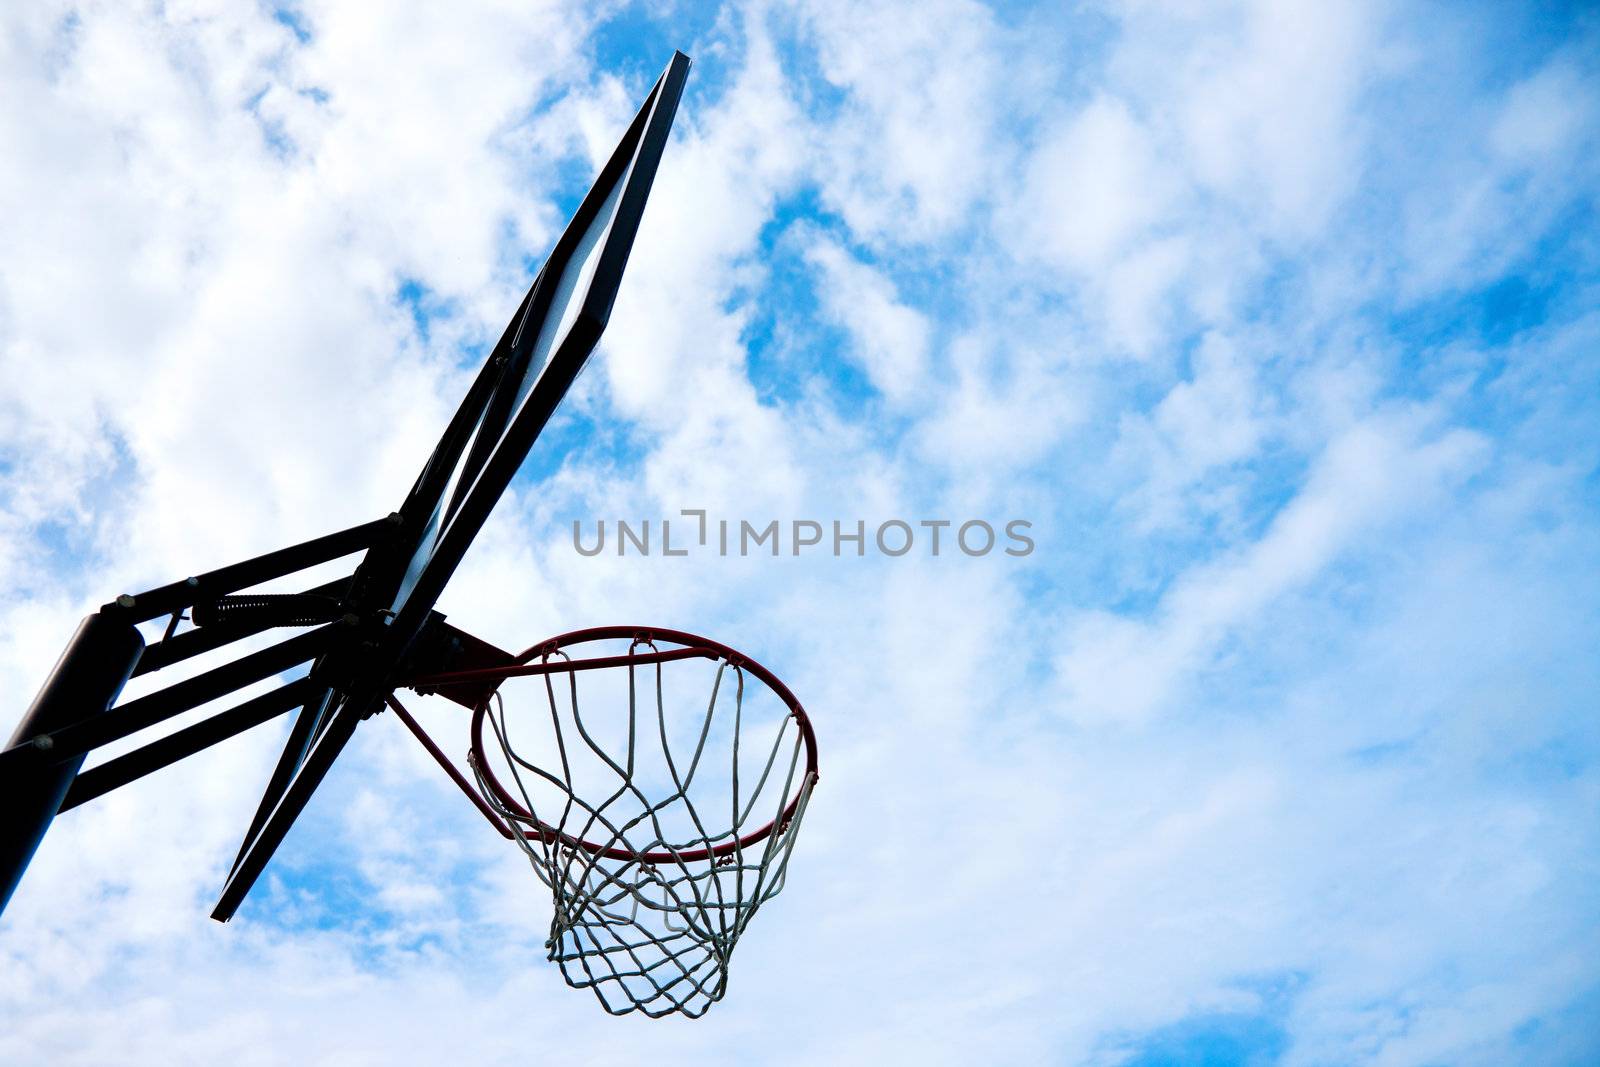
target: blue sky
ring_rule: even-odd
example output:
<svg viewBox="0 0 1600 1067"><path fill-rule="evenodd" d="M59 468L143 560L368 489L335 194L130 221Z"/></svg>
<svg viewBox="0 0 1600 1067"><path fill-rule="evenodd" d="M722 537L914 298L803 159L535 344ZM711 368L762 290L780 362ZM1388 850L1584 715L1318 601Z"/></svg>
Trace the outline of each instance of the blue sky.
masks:
<svg viewBox="0 0 1600 1067"><path fill-rule="evenodd" d="M757 655L792 685L817 722L823 773L785 889L740 942L728 998L695 1024L612 1021L542 960L550 906L519 853L490 834L389 715L366 724L237 921L205 919L282 737L270 726L59 820L0 926L0 1060L13 1063L524 1060L532 1032L558 1033L578 1061L1160 1064L1586 1064L1598 1058L1600 826L1600 403L1597 23L1582 5L979 3L454 6L445 11L194 4L31 6L0 17L0 615L0 679L29 694L81 614L109 598L392 511L549 246L674 46L696 61L606 340L441 604L455 623L508 647L588 624L646 621L704 632ZM1033 553L761 556L581 557L571 523L676 518L688 507L734 522L1030 521ZM466 735L447 705L416 711L457 756Z"/></svg>

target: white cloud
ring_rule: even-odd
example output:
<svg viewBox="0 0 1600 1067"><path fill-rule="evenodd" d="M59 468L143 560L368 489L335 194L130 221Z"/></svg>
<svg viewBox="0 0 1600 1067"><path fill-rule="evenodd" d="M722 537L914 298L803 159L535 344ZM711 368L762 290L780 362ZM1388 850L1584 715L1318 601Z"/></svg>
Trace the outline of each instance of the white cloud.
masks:
<svg viewBox="0 0 1600 1067"><path fill-rule="evenodd" d="M924 315L900 302L889 278L853 257L835 242L819 237L806 248L806 261L819 271L824 308L831 319L848 330L855 359L865 369L873 385L891 401L902 403L912 398L926 379L930 331Z"/></svg>
<svg viewBox="0 0 1600 1067"><path fill-rule="evenodd" d="M809 133L819 154L815 173L828 198L857 234L892 245L929 239L964 225L970 208L982 199L996 160L992 138L1002 72L992 12L969 0L912 3L886 0L869 4L821 3L802 5L801 19L816 37L816 60L826 81L844 92L838 119Z"/></svg>
<svg viewBox="0 0 1600 1067"><path fill-rule="evenodd" d="M1187 674L1207 667L1211 657L1238 626L1256 621L1273 602L1315 578L1356 540L1382 529L1383 523L1439 500L1482 463L1485 441L1460 429L1429 439L1403 417L1387 416L1357 425L1329 444L1312 471L1303 490L1281 510L1262 537L1226 559L1197 565L1175 579L1149 623L1099 611L1088 614L1070 624L1057 665L1063 688L1063 713L1088 722L1138 721L1169 706L1182 693Z"/></svg>
<svg viewBox="0 0 1600 1067"><path fill-rule="evenodd" d="M1131 416L1123 422L1120 447L1136 467L1147 472L1146 485L1125 504L1137 511L1139 528L1149 530L1180 525L1194 517L1191 513L1214 514L1230 511L1233 500L1207 492L1207 476L1256 456L1273 425L1268 398L1263 396L1256 368L1243 354L1239 341L1211 332L1200 341L1192 355L1193 377L1174 385L1147 416Z"/></svg>
<svg viewBox="0 0 1600 1067"><path fill-rule="evenodd" d="M1563 60L1557 60L1512 87L1490 130L1490 144L1497 153L1513 159L1535 161L1567 147L1591 117L1595 103L1579 70Z"/></svg>
<svg viewBox="0 0 1600 1067"><path fill-rule="evenodd" d="M1429 157L1415 162L1404 188L1395 191L1403 210L1396 239L1404 260L1395 277L1402 294L1412 301L1481 286L1515 268L1544 241L1565 231L1564 215L1584 200L1596 131L1596 80L1568 55L1559 51L1538 69L1462 114L1448 137L1436 133L1416 138L1429 148Z"/></svg>
<svg viewBox="0 0 1600 1067"><path fill-rule="evenodd" d="M1049 132L1029 161L1022 209L1007 225L1015 229L1018 245L1035 245L1046 257L1083 272L1105 270L1132 243L1165 218L1179 189L1176 179L1156 156L1150 135L1124 102L1113 97L1100 97L1090 102L1068 122Z"/></svg>
<svg viewBox="0 0 1600 1067"><path fill-rule="evenodd" d="M1238 5L1201 28L1201 40L1179 68L1183 135L1200 179L1213 190L1234 201L1265 200L1251 215L1268 225L1270 236L1288 240L1317 233L1352 189L1359 159L1359 133L1354 114L1365 66L1374 62L1371 35L1377 15L1369 4L1253 3Z"/></svg>

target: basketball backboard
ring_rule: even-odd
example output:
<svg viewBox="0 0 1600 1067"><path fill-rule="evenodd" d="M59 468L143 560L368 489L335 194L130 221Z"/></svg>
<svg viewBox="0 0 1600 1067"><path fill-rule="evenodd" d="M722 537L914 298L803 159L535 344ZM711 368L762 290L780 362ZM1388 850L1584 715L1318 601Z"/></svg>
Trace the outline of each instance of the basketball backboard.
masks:
<svg viewBox="0 0 1600 1067"><path fill-rule="evenodd" d="M355 572L344 600L366 628L359 642L328 651L314 666L315 694L300 710L212 917L226 922L234 913L361 720L379 711L445 586L591 354L606 326L675 114L690 63L682 53L675 53L582 202L484 365L395 517L395 537L370 551Z"/></svg>

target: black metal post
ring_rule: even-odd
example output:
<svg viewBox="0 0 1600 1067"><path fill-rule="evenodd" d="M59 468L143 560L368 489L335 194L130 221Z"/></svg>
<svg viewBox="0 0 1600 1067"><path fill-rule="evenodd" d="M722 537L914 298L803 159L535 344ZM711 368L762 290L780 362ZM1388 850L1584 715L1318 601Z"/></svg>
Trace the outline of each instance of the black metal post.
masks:
<svg viewBox="0 0 1600 1067"><path fill-rule="evenodd" d="M231 919L294 822L361 721L361 713L344 704L334 712L322 735L317 738L299 773L290 783L254 838L247 841L211 915L217 921L226 922Z"/></svg>
<svg viewBox="0 0 1600 1067"><path fill-rule="evenodd" d="M81 760L89 751L191 710L220 697L314 659L350 630L344 623L334 623L301 634L117 707L114 715L81 719L47 733L48 747L14 747L0 753L0 769L10 773L19 767Z"/></svg>
<svg viewBox="0 0 1600 1067"><path fill-rule="evenodd" d="M81 773L72 784L59 809L65 812L265 722L301 704L309 691L314 691L318 684L309 677L300 679Z"/></svg>
<svg viewBox="0 0 1600 1067"><path fill-rule="evenodd" d="M386 517L135 595L124 594L103 609L120 608L131 622L148 621L192 606L200 600L224 595L374 546L393 536L400 522L398 514Z"/></svg>
<svg viewBox="0 0 1600 1067"><path fill-rule="evenodd" d="M120 612L102 612L85 617L9 741L8 748L43 738L47 744L51 732L106 712L134 670L145 642L137 630ZM0 911L3 911L62 802L85 757L79 755L64 762L41 760L13 768L0 783Z"/></svg>
<svg viewBox="0 0 1600 1067"><path fill-rule="evenodd" d="M247 831L230 872L237 867L299 768L312 743L318 726L322 724L337 696L332 688L324 687L305 701L294 722L291 731Z"/></svg>

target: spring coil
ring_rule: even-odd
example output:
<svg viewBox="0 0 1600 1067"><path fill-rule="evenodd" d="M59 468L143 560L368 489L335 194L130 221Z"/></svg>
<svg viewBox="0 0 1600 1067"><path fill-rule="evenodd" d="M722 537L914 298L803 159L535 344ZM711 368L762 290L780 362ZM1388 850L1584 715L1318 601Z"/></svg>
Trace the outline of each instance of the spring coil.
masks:
<svg viewBox="0 0 1600 1067"><path fill-rule="evenodd" d="M318 625L339 619L344 613L343 605L335 598L313 594L258 594L221 597L215 601L195 604L193 622L202 627L232 622L271 627Z"/></svg>

